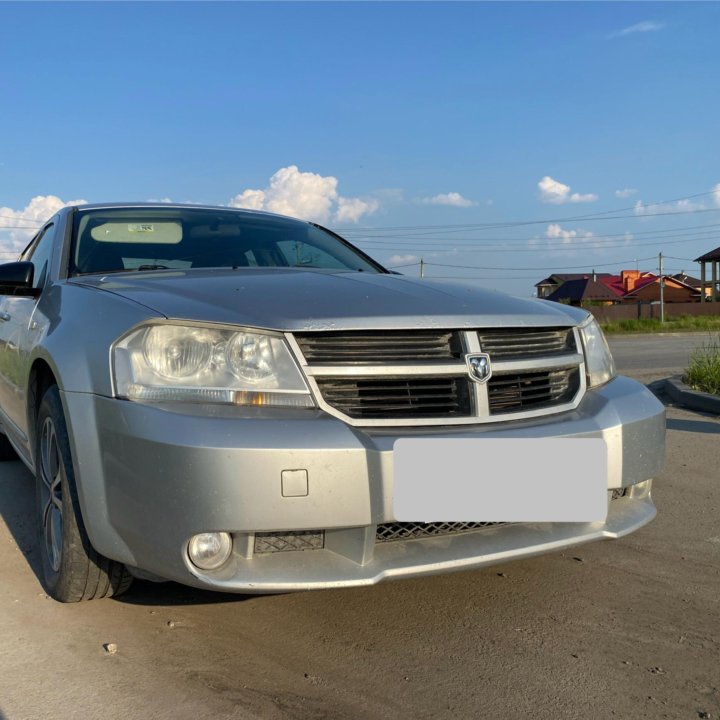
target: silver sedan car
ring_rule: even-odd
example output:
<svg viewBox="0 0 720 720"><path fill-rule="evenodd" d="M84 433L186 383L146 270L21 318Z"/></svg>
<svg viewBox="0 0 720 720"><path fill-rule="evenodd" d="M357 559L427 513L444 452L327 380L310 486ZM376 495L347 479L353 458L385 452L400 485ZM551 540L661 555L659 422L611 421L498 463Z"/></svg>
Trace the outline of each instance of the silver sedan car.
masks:
<svg viewBox="0 0 720 720"><path fill-rule="evenodd" d="M371 584L382 580L477 567L631 533L655 517L650 481L664 463L664 408L643 385L617 375L601 330L584 310L540 300L520 300L464 283L411 278L392 273L335 234L315 224L264 213L198 206L125 204L66 207L45 224L17 262L0 266L0 454L7 459L18 455L35 475L42 581L49 595L66 603L123 593L135 577L232 592L271 592Z"/></svg>

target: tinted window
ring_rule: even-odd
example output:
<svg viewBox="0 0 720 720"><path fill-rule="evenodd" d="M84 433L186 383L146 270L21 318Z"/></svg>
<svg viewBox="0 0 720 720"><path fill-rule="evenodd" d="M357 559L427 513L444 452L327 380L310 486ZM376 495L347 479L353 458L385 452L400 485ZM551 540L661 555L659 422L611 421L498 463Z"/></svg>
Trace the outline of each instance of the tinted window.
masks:
<svg viewBox="0 0 720 720"><path fill-rule="evenodd" d="M33 287L38 288L44 286L47 277L49 265L53 249L55 233L55 225L49 225L26 250L23 254L20 259L26 261L31 261L35 267L33 279Z"/></svg>
<svg viewBox="0 0 720 720"><path fill-rule="evenodd" d="M222 267L314 267L345 271L382 272L382 268L358 251L327 231L301 221L239 211L162 207L132 209L78 210L75 218L71 274L118 272L142 269L180 269Z"/></svg>

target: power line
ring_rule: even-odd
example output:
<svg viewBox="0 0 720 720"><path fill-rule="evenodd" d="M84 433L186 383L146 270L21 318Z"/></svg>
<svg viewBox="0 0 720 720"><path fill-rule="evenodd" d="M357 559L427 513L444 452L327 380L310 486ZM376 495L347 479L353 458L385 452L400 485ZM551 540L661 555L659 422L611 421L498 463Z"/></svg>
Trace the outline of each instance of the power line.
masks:
<svg viewBox="0 0 720 720"><path fill-rule="evenodd" d="M620 219L630 217L636 219L640 217L659 217L669 215L683 215L710 212L719 212L720 208L699 208L690 210L643 214L637 212L638 208L649 208L673 203L715 193L715 190L675 199L648 203L607 211L590 214L533 220L511 221L495 223L452 224L440 225L396 226L353 228L340 228L339 232L351 234L361 232L404 230L428 230L465 231L469 229L482 229L524 226L538 224L549 224L565 222L607 220ZM616 214L633 210L633 215L618 215Z"/></svg>
<svg viewBox="0 0 720 720"><path fill-rule="evenodd" d="M0 231L7 230L27 230L33 232L37 231L39 227L22 226L0 225Z"/></svg>
<svg viewBox="0 0 720 720"><path fill-rule="evenodd" d="M500 254L532 252L561 253L561 252L600 251L618 249L625 249L630 250L651 247L663 246L673 244L682 244L686 241L669 241L665 242L651 242L632 244L584 245L579 244L563 246L554 246L548 247L540 245L521 249L486 248L475 250L462 250L462 255L475 255L484 253L493 254ZM449 255L460 254L460 252L456 253L451 250L444 251L434 250L430 251L426 248L417 249L416 254L422 252L431 257L437 257L443 255ZM379 252L382 248L367 248L365 252ZM404 251L397 249L397 253ZM409 249L403 249L406 253ZM391 247L385 250L390 251Z"/></svg>
<svg viewBox="0 0 720 720"><path fill-rule="evenodd" d="M426 265L442 267L458 268L463 269L498 270L526 270L528 271L541 270L583 269L588 267L588 264L576 266L568 266L560 267L556 266L544 267L532 267L528 268L508 267L475 266L425 262ZM628 265L632 263L656 259L653 256L645 258L635 258L628 260L608 263L594 264L595 267L606 267L620 265Z"/></svg>
<svg viewBox="0 0 720 720"><path fill-rule="evenodd" d="M623 243L614 242L608 243L597 242L590 239L573 243L539 243L520 248L505 248L501 246L488 246L484 247L456 245L446 246L442 248L431 248L427 246L416 246L416 251L420 252L446 254L462 248L463 254L494 253L501 253L536 252L540 251L551 252L575 252L579 250L600 250L620 248L635 248L675 244L687 244L691 242L698 242L705 238L693 238L689 240L685 238L681 240L652 240L645 242L634 243L630 241ZM367 250L377 251L381 250L403 252L408 252L411 248L392 245L388 246L365 246Z"/></svg>
<svg viewBox="0 0 720 720"><path fill-rule="evenodd" d="M533 225L556 224L571 222L589 222L602 220L637 219L644 219L680 215L689 215L712 212L720 212L720 208L706 208L687 211L673 211L661 213L655 213L644 215L617 215L609 217L579 216L573 218L553 219L486 225L471 225L459 230L452 225L438 226L425 226L434 228L433 230L423 234L435 234L439 229L446 233L459 232L465 232L472 230L498 229ZM352 230L342 230L341 234L352 236ZM373 228L366 228L364 232L372 232ZM397 228L401 229L413 229L411 228Z"/></svg>
<svg viewBox="0 0 720 720"><path fill-rule="evenodd" d="M605 238L623 238L630 234L634 237L639 235L670 236L683 236L691 234L710 233L720 229L720 222L700 225L684 226L642 231L626 231L618 233L605 233L594 237L599 240ZM422 237L414 238L407 236L382 235L365 238L353 238L353 242L365 242L382 243L385 238L394 240L396 244L415 244L419 243L434 244L446 244L446 238L441 236L436 238ZM534 238L522 237L514 237L508 238L494 237L460 238L458 242L469 243L489 242L506 244L515 243L526 243L532 239L538 238L537 234ZM549 238L546 233L543 239L555 240L557 238ZM696 230L700 233L687 233L691 230Z"/></svg>
<svg viewBox="0 0 720 720"><path fill-rule="evenodd" d="M41 225L43 221L39 221L35 219L26 218L19 216L14 216L0 215L0 218L7 219L15 220L17 221L32 222L38 225Z"/></svg>

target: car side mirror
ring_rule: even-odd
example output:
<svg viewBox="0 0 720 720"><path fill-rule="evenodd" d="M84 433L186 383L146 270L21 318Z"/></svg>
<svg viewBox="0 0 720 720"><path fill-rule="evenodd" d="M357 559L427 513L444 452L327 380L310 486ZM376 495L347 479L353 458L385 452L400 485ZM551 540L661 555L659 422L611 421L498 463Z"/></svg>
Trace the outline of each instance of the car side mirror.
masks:
<svg viewBox="0 0 720 720"><path fill-rule="evenodd" d="M0 265L0 295L23 295L36 296L40 293L39 289L33 287L34 271L34 265L30 262L23 261L19 262L6 263Z"/></svg>

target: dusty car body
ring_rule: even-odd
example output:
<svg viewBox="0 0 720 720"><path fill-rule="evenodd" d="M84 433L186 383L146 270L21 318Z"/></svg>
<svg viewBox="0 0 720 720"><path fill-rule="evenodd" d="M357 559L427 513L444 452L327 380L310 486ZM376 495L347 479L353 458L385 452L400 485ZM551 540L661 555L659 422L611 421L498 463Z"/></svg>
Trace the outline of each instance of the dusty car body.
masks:
<svg viewBox="0 0 720 720"><path fill-rule="evenodd" d="M616 375L602 335L584 311L545 301L520 300L460 283L414 279L390 273L337 236L313 224L257 212L175 205L94 205L63 209L45 225L18 262L0 268L0 417L7 442L37 477L37 512L45 588L60 601L75 601L123 592L135 576L233 592L269 592L372 584L380 580L477 567L631 533L655 517L650 481L664 463L665 410L643 385ZM602 439L606 462L603 478L606 515L601 520L572 522L507 522L507 517L398 518L394 508L394 457L396 441L421 438L426 449L455 438L481 458L468 475L491 474L505 495L522 486L497 467L482 468L482 443L502 439L523 443L540 439ZM572 469L580 488L589 469L581 465ZM549 482L553 472L538 472L538 483Z"/></svg>

